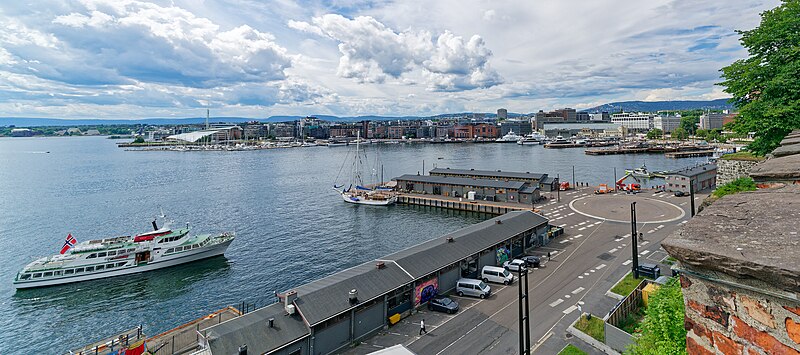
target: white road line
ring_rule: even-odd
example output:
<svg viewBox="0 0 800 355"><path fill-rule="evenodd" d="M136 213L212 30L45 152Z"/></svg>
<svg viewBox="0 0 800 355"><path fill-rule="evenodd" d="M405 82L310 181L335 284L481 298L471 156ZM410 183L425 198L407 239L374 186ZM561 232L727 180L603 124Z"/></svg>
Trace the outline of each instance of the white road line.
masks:
<svg viewBox="0 0 800 355"><path fill-rule="evenodd" d="M577 306L575 305L573 305L563 311L564 314L569 314L577 309Z"/></svg>
<svg viewBox="0 0 800 355"><path fill-rule="evenodd" d="M601 264L599 265L594 269L599 270L607 266L606 264Z"/></svg>
<svg viewBox="0 0 800 355"><path fill-rule="evenodd" d="M586 227L582 227L577 230L581 230L581 231L586 229Z"/></svg>
<svg viewBox="0 0 800 355"><path fill-rule="evenodd" d="M574 295L579 293L584 290L586 289L583 287L579 287L577 288L571 292Z"/></svg>
<svg viewBox="0 0 800 355"><path fill-rule="evenodd" d="M583 279L585 277L583 275L579 275L578 277L579 279Z"/></svg>
<svg viewBox="0 0 800 355"><path fill-rule="evenodd" d="M578 234L573 237L575 238L579 238L583 236L583 234Z"/></svg>
<svg viewBox="0 0 800 355"><path fill-rule="evenodd" d="M612 249L607 252L612 253L613 253L619 250L616 248L614 248Z"/></svg>
<svg viewBox="0 0 800 355"><path fill-rule="evenodd" d="M568 299L572 297L568 294L564 296L564 297Z"/></svg>
<svg viewBox="0 0 800 355"><path fill-rule="evenodd" d="M627 260L621 264L625 265L628 265L633 261L631 260Z"/></svg>
<svg viewBox="0 0 800 355"><path fill-rule="evenodd" d="M646 255L651 252L647 250L644 251L643 251L639 254L642 255Z"/></svg>
<svg viewBox="0 0 800 355"><path fill-rule="evenodd" d="M644 246L650 243L648 242L650 241L645 241L640 245Z"/></svg>
<svg viewBox="0 0 800 355"><path fill-rule="evenodd" d="M571 216L575 214L575 212L572 212L567 215L567 216Z"/></svg>
<svg viewBox="0 0 800 355"><path fill-rule="evenodd" d="M587 223L588 222L581 222L576 225L583 225Z"/></svg>
<svg viewBox="0 0 800 355"><path fill-rule="evenodd" d="M555 307L564 302L563 299L559 298L559 299L549 304L551 308L552 307Z"/></svg>
<svg viewBox="0 0 800 355"><path fill-rule="evenodd" d="M662 224L658 226L655 228L660 229L664 227L664 225Z"/></svg>
<svg viewBox="0 0 800 355"><path fill-rule="evenodd" d="M562 244L567 243L569 240L563 240L558 243Z"/></svg>
<svg viewBox="0 0 800 355"><path fill-rule="evenodd" d="M568 224L562 224L558 226L561 227L562 227L562 228L566 226Z"/></svg>

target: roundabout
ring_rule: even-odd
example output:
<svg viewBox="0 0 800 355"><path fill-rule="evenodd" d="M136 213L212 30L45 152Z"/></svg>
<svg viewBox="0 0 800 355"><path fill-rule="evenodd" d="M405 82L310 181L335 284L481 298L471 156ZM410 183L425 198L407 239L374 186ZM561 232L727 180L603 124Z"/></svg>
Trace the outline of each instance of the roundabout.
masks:
<svg viewBox="0 0 800 355"><path fill-rule="evenodd" d="M685 217L686 213L683 208L669 202L647 197L641 197L634 195L619 195L609 194L607 195L592 195L578 198L570 202L569 206L574 212L588 217L611 222L630 223L630 206L632 202L636 202L637 223L665 223L677 221Z"/></svg>

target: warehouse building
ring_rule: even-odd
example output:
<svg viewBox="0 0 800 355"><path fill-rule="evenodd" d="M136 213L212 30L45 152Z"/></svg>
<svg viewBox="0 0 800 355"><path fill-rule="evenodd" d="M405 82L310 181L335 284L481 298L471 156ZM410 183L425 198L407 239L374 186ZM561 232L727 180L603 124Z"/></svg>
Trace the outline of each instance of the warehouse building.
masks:
<svg viewBox="0 0 800 355"><path fill-rule="evenodd" d="M716 175L717 167L713 164L705 164L669 172L665 176L666 189L669 191L680 191L686 193L690 192L689 183L693 184L694 193L708 189L712 189L716 187Z"/></svg>
<svg viewBox="0 0 800 355"><path fill-rule="evenodd" d="M548 177L549 174L524 172L513 172L497 170L454 169L448 168L436 168L429 171L429 175L434 176L448 176L475 179L487 179L509 181L520 181L528 183L531 186L537 186L544 191L555 191L558 187L558 178Z"/></svg>
<svg viewBox="0 0 800 355"><path fill-rule="evenodd" d="M397 190L406 192L437 195L448 197L464 198L472 200L480 200L502 202L510 202L530 204L540 199L539 186L520 181L500 180L445 176L417 175L406 174L393 179L397 182Z"/></svg>
<svg viewBox="0 0 800 355"><path fill-rule="evenodd" d="M516 211L488 220L312 282L287 291L279 295L282 301L219 324L202 331L203 354L235 354L241 346L247 346L247 353L301 355L334 353L346 350L349 345L373 335L411 313L416 308L422 306L436 294L444 294L453 290L458 279L462 277L477 278L481 267L501 265L504 261L522 254L528 248L548 243L548 220L540 215L529 211Z"/></svg>

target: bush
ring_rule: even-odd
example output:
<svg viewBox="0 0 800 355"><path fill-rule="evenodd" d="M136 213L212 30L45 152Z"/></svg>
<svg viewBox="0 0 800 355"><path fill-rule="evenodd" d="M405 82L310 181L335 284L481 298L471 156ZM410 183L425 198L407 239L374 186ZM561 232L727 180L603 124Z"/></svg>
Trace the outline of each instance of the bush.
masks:
<svg viewBox="0 0 800 355"><path fill-rule="evenodd" d="M144 138L141 136L139 136L134 139L133 143L140 144L145 142Z"/></svg>
<svg viewBox="0 0 800 355"><path fill-rule="evenodd" d="M747 177L743 177L730 182L720 186L713 192L713 197L719 198L724 196L741 192L746 191L755 191L757 188L752 178Z"/></svg>
<svg viewBox="0 0 800 355"><path fill-rule="evenodd" d="M586 353L577 347L571 344L568 344L567 346L558 353L558 355L585 355Z"/></svg>
<svg viewBox="0 0 800 355"><path fill-rule="evenodd" d="M640 279L634 278L632 273L628 273L625 277L616 284L610 291L622 296L626 296L632 292L639 284L646 277L640 274Z"/></svg>
<svg viewBox="0 0 800 355"><path fill-rule="evenodd" d="M751 152L747 151L741 151L743 152L738 152L724 155L719 158L725 160L731 160L752 161L762 161L765 159L763 156L759 156L755 155Z"/></svg>
<svg viewBox="0 0 800 355"><path fill-rule="evenodd" d="M585 333L595 339L601 342L605 342L604 323L603 319L593 316L589 320L585 315L581 315L580 319L575 323L574 327L579 330Z"/></svg>
<svg viewBox="0 0 800 355"><path fill-rule="evenodd" d="M684 327L685 310L681 288L677 278L673 278L650 295L645 317L640 326L641 331L640 335L634 337L634 343L627 349L626 354L686 354L686 338L687 332Z"/></svg>

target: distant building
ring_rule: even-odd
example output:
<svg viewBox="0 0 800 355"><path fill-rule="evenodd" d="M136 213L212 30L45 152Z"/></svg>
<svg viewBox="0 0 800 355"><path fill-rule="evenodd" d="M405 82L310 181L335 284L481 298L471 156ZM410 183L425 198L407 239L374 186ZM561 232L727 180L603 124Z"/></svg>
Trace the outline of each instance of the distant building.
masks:
<svg viewBox="0 0 800 355"><path fill-rule="evenodd" d="M706 130L718 129L722 129L723 125L723 120L727 114L721 113L707 113L700 116L700 128Z"/></svg>
<svg viewBox="0 0 800 355"><path fill-rule="evenodd" d="M619 125L607 122L590 122L576 123L548 123L544 125L543 129L546 136L551 138L559 136L566 137L576 136L603 137L608 137L607 131L617 132Z"/></svg>
<svg viewBox="0 0 800 355"><path fill-rule="evenodd" d="M565 108L549 112L540 111L535 114L534 129L543 129L545 123L572 123L577 122L577 113L575 109L569 108ZM582 114L581 116L584 120L588 121L590 117L588 114Z"/></svg>
<svg viewBox="0 0 800 355"><path fill-rule="evenodd" d="M295 136L296 125L289 123L276 123L269 126L269 135L278 138L290 138Z"/></svg>
<svg viewBox="0 0 800 355"><path fill-rule="evenodd" d="M69 128L66 133L70 135L78 135L82 134L81 130L79 128L73 127L74 128Z"/></svg>
<svg viewBox="0 0 800 355"><path fill-rule="evenodd" d="M723 127L729 124L735 122L736 119L738 115L738 111L737 113L728 114L723 117L723 123L722 121Z"/></svg>
<svg viewBox="0 0 800 355"><path fill-rule="evenodd" d="M669 172L665 176L665 182L667 191L680 191L686 193L690 193L690 184L693 185L694 192L697 192L708 189L712 189L716 187L716 175L717 167L713 164L705 164Z"/></svg>
<svg viewBox="0 0 800 355"><path fill-rule="evenodd" d="M85 132L84 135L92 136L96 136L102 134L96 129L90 129Z"/></svg>
<svg viewBox="0 0 800 355"><path fill-rule="evenodd" d="M611 122L626 127L629 132L646 132L653 128L653 124L654 114L646 113L632 113L629 112L625 113L616 113L611 116Z"/></svg>
<svg viewBox="0 0 800 355"><path fill-rule="evenodd" d="M670 133L680 126L680 122L681 118L680 116L659 116L661 115L653 117L653 128L660 129L664 133Z"/></svg>
<svg viewBox="0 0 800 355"><path fill-rule="evenodd" d="M508 118L507 109L503 108L501 108L497 110L497 118L500 119L506 119Z"/></svg>
<svg viewBox="0 0 800 355"><path fill-rule="evenodd" d="M599 113L592 113L588 115L590 116L589 120L595 122L599 121L604 122L609 122L611 121L610 116L608 112L603 112Z"/></svg>
<svg viewBox="0 0 800 355"><path fill-rule="evenodd" d="M512 131L518 135L526 135L532 133L532 126L528 120L507 120L500 123L500 131L499 136L505 135Z"/></svg>
<svg viewBox="0 0 800 355"><path fill-rule="evenodd" d="M15 128L11 130L11 136L14 137L30 137L34 135L34 133L32 130L25 128Z"/></svg>

